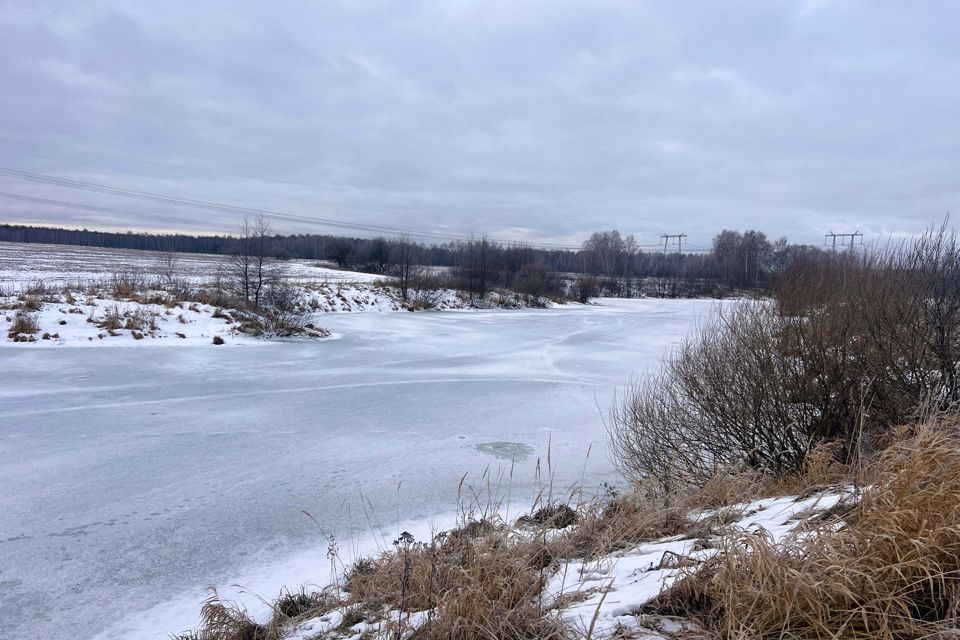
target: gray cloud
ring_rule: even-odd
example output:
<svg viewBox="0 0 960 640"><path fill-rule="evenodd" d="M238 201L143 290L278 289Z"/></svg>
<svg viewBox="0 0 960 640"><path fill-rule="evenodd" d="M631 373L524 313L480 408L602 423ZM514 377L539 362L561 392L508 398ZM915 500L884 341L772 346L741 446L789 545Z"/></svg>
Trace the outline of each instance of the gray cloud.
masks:
<svg viewBox="0 0 960 640"><path fill-rule="evenodd" d="M958 155L960 12L952 2L835 1L515 2L505 0L434 2L144 2L113 0L26 2L0 1L0 166L120 187L368 224L554 242L578 242L593 229L616 228L653 244L661 232L685 232L701 247L721 228L758 228L799 241L820 242L825 231L859 228L871 235L914 233L956 207ZM0 177L0 191L36 199L0 198L0 219L72 225L227 231L237 222L228 214L159 205ZM324 229L278 221L284 232ZM71 207L38 202L36 198L84 205Z"/></svg>

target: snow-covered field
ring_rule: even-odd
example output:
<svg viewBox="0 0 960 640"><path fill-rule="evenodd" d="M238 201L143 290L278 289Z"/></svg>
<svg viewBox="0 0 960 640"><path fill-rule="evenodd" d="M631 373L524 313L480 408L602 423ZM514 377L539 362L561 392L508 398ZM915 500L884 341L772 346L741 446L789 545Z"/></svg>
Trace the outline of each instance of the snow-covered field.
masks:
<svg viewBox="0 0 960 640"><path fill-rule="evenodd" d="M399 521L450 524L460 477L479 486L485 470L509 486L513 505L526 507L538 487L534 466L551 451L557 491L581 482L588 488L615 479L604 449L603 417L616 388L653 365L715 304L709 301L605 300L598 306L467 312L317 314L338 340L280 342L254 341L231 349L184 341L169 349L0 348L0 460L0 638L163 638L193 626L207 585L244 585L242 599L253 610L263 606L253 594L274 598L280 586L323 582L330 576L326 542L304 510L338 539L343 558L374 543L376 529L395 537Z"/></svg>
<svg viewBox="0 0 960 640"><path fill-rule="evenodd" d="M0 333L10 336L6 343L0 337L0 345L36 348L56 346L129 346L133 340L142 340L137 346L183 346L181 340L209 344L213 336L223 337L227 344L246 344L252 341L213 306L195 303L197 292L219 292L229 270L229 257L198 254L177 254L101 248L0 242ZM341 270L317 261L291 260L277 263L299 309L308 313L375 311L401 311L409 308L443 310L488 307L558 306L547 299L532 301L511 292L489 292L484 300L474 300L452 289L410 290L407 301L391 276ZM39 329L17 336L14 329L18 310L27 311ZM138 299L113 299L117 282L132 284ZM104 317L109 314L124 316L112 331L104 330ZM43 303L40 309L23 310L25 300ZM170 291L187 291L187 299L171 298ZM154 298L155 304L144 304L143 299ZM148 322L149 332L137 326Z"/></svg>
<svg viewBox="0 0 960 640"><path fill-rule="evenodd" d="M115 274L128 273L155 275L170 268L168 262L171 254L157 252L60 245L0 242L0 287L12 288L31 283L68 284L111 277ZM373 283L382 277L372 274L338 270L314 261L291 260L285 262L289 275L299 281L315 283ZM172 254L174 275L192 282L202 282L214 278L218 270L224 270L229 260L227 256L185 253Z"/></svg>

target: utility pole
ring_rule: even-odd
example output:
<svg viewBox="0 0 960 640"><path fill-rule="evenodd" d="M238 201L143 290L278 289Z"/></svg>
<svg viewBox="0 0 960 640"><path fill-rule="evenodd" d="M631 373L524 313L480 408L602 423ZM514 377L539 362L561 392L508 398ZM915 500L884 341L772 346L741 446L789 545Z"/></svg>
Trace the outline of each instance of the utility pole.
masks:
<svg viewBox="0 0 960 640"><path fill-rule="evenodd" d="M683 239L687 237L687 235L683 233L679 234L663 234L660 236L663 240L664 244L664 253L666 256L668 249L668 244L671 239L676 238L678 246L677 253L682 253L682 245Z"/></svg>
<svg viewBox="0 0 960 640"><path fill-rule="evenodd" d="M827 238L830 238L832 242L832 251L836 252L837 242L837 238L849 238L849 251L853 251L854 242L857 237L862 238L863 234L858 231L851 233L835 233L831 231L825 235L825 245L827 242ZM843 242L841 242L841 246L843 246Z"/></svg>

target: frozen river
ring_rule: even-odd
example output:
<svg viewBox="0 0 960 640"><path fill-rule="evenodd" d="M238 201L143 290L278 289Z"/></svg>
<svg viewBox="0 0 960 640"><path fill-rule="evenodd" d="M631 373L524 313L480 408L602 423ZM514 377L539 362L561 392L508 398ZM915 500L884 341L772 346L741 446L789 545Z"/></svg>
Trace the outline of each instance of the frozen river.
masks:
<svg viewBox="0 0 960 640"><path fill-rule="evenodd" d="M463 475L479 483L485 467L500 472L516 459L511 494L518 504L536 491L535 466L551 444L558 489L582 479L588 489L615 477L605 453L603 417L617 388L660 361L665 352L714 307L712 301L607 301L599 307L520 311L332 314L320 318L340 339L227 347L0 348L0 638L166 638L193 625L206 586L237 583L268 598L283 583L323 582L329 574L325 543L305 509L346 548L376 524L395 528L398 519L426 521L455 510L457 485Z"/></svg>

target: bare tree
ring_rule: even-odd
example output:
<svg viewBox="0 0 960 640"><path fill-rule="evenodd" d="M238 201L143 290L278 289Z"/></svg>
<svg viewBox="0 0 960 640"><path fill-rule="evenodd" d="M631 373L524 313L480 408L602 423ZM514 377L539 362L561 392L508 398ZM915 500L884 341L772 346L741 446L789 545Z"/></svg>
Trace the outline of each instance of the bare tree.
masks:
<svg viewBox="0 0 960 640"><path fill-rule="evenodd" d="M252 289L254 307L259 308L263 297L265 285L277 276L276 271L267 261L268 244L270 232L270 224L259 214L253 226L254 247L253 274L254 278Z"/></svg>
<svg viewBox="0 0 960 640"><path fill-rule="evenodd" d="M241 299L246 303L250 301L251 295L251 279L253 256L252 257L251 227L248 219L244 218L239 227L239 235L237 248L231 257L226 276L228 292Z"/></svg>
<svg viewBox="0 0 960 640"><path fill-rule="evenodd" d="M409 236L403 235L395 242L392 252L396 261L396 266L395 273L401 290L401 294L404 301L408 301L411 285L419 275L418 265L415 264L416 254L416 245L410 241Z"/></svg>
<svg viewBox="0 0 960 640"><path fill-rule="evenodd" d="M166 286L173 285L179 272L179 266L176 254L172 252L165 252L158 257L155 264L155 270L157 274Z"/></svg>
<svg viewBox="0 0 960 640"><path fill-rule="evenodd" d="M610 275L614 273L618 255L624 250L624 242L618 230L613 230L606 232L595 232L583 245L583 252L588 255L588 260L593 264L593 272L605 275Z"/></svg>
<svg viewBox="0 0 960 640"><path fill-rule="evenodd" d="M385 272L387 264L390 260L391 246L389 242L383 238L375 238L371 243L369 253L369 258L377 268L378 272L382 273Z"/></svg>
<svg viewBox="0 0 960 640"><path fill-rule="evenodd" d="M268 250L270 225L260 214L252 224L245 217L240 226L237 251L231 257L227 275L227 280L230 293L256 308L260 308L265 287L275 275L276 269L269 261Z"/></svg>
<svg viewBox="0 0 960 640"><path fill-rule="evenodd" d="M465 247L464 266L463 270L466 277L469 292L472 297L483 299L489 290L492 273L491 244L485 236L478 240L473 240L467 243Z"/></svg>
<svg viewBox="0 0 960 640"><path fill-rule="evenodd" d="M353 244L349 238L338 238L334 240L332 247L333 256L339 268L345 267L348 263L349 259L353 252Z"/></svg>

